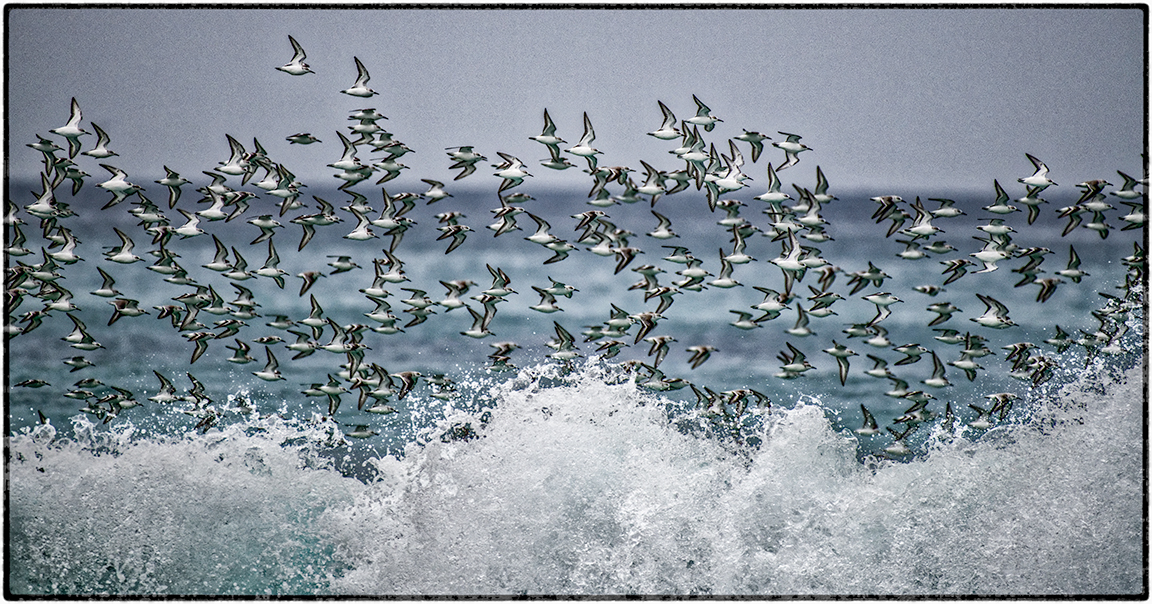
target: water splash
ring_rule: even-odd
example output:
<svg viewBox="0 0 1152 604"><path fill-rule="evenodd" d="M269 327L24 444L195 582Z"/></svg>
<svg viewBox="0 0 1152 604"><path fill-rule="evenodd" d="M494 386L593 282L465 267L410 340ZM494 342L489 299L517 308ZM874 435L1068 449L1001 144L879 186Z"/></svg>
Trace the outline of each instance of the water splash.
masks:
<svg viewBox="0 0 1152 604"><path fill-rule="evenodd" d="M378 465L384 479L358 495L354 504L328 511L321 520L333 536L338 557L354 567L332 584L336 591L366 594L856 594L1123 594L1141 590L1140 373L1131 370L1102 397L1072 388L1043 404L1043 420L999 427L976 441L966 438L936 439L925 456L911 463L858 463L854 439L836 430L819 406L807 404L774 411L763 425L761 446L747 456L676 430L630 386L592 383L508 395L483 431L482 439L433 443L402 460L387 460Z"/></svg>
<svg viewBox="0 0 1152 604"><path fill-rule="evenodd" d="M137 434L127 421L104 431L78 416L73 439L58 439L50 423L10 437L9 470L13 593L193 595L708 594L923 594L994 595L1133 594L1142 590L1141 368L1094 374L1035 398L1016 420L983 432L960 426L953 436L937 429L912 461L859 460L856 439L822 406L807 397L760 412L739 440L684 428L711 420L683 405L645 391L596 363L566 374L555 367L530 369L509 380L489 384L483 405L452 401L401 455L376 457L368 483L340 473L348 450L333 423L287 422L274 415L175 436Z"/></svg>
<svg viewBox="0 0 1152 604"><path fill-rule="evenodd" d="M258 428L236 425L208 434L189 432L180 437L137 438L130 423L117 424L111 431L100 431L82 416L75 418L76 440L48 442L46 425L9 439L10 573L12 593L78 595L302 594L324 589L339 567L331 561L331 546L310 527L323 510L351 500L364 484L333 471L331 462L316 454L325 435L323 429L289 425L274 417L265 419ZM308 442L288 446L288 440Z"/></svg>

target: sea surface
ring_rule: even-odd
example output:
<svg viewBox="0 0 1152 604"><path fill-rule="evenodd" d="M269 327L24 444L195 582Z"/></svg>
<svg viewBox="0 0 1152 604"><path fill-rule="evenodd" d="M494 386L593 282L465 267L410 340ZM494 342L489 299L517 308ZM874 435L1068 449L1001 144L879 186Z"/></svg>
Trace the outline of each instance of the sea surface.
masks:
<svg viewBox="0 0 1152 604"><path fill-rule="evenodd" d="M421 374L410 393L386 401L395 412L375 415L359 408L357 382L339 375L349 356L322 350L294 361L289 332L265 324L280 314L298 322L310 314L312 296L336 325L367 324L376 305L363 294L392 236L353 242L349 194L317 183L303 189L306 206L280 217L276 199L262 193L237 220L200 223L208 234L165 243L191 277L231 303L245 287L259 306L235 335L214 339L193 363L194 343L157 309L196 287L169 283L149 267L159 246L129 210L138 197L101 211L111 195L89 183L74 197L67 181L54 194L76 214L57 220L76 236L82 261L56 268L77 309L40 314L41 324L6 340L7 588L12 595L875 595L1137 595L1146 590L1145 480L1147 375L1146 260L1124 262L1147 246L1146 229L1120 230L1125 206L1108 211L1109 237L1081 226L1066 234L1058 209L1078 202L1074 182L1049 190L1038 221L989 213L995 191L860 191L832 180L833 199L820 209L830 241L799 240L840 270L826 289L814 268L794 284L788 310L748 331L729 324L765 298L753 285L784 292L783 272L771 262L789 246L769 235L763 159L744 168L755 180L722 198L742 201L739 215L758 228L746 241L753 262L733 267L739 286L680 292L649 335L674 337L657 369L681 389L661 390L651 376L656 359L630 326L618 357L605 358L583 332L608 320L614 305L631 314L654 310L632 268L655 264L661 286L679 278L666 245L688 247L715 279L733 235L695 187L658 199L601 208L640 253L625 269L578 241L576 214L591 210L586 192L525 182L523 207L577 247L565 260L545 265L552 252L526 240L537 225L523 213L517 230L495 237L487 227L501 202L489 169L445 187L454 196L431 204L421 198L406 216L415 221L394 250L409 281L385 286L402 333L362 332L363 365ZM968 273L932 296L912 288L944 283L943 262L980 251L979 226L999 217L1012 226L1016 248L1049 247L1041 277L1067 267L1073 246L1087 274L1078 284L1066 277L1043 303L1036 284L1018 285L1025 259L1011 254L994 272ZM907 212L915 199L953 198L966 215L932 221L956 250L915 260L898 258L907 237L872 219L876 196L898 194ZM516 292L498 305L487 339L459 335L474 323L467 309L440 307L423 323L408 326L407 287L443 301L446 280L471 280L465 301L492 285L489 267L505 270ZM245 221L263 213L283 222L273 239L287 277L283 290L264 276L236 282L204 267L214 256L213 234L254 272L267 258L267 243L249 244L261 232ZM937 341L940 327L983 336L988 350L971 380L955 365L963 346ZM99 266L148 314L114 321L109 300L88 293L101 286ZM6 267L40 264L48 247L38 219L18 210L29 256L6 255ZM288 220L317 209L313 194L331 203L344 221L316 229L315 239L297 251L303 229ZM878 358L912 390L931 394L922 418L902 422L913 402L890 393L897 382L864 373L875 366ZM378 217L386 194L423 193L427 185L407 177L381 186L356 185ZM809 318L810 337L787 334L822 289L840 294L830 316ZM452 210L474 231L448 255L435 214ZM34 279L16 304L8 298L8 326L28 327L25 314L43 308ZM920 344L938 355L951 385L932 388L932 354L899 366L903 344ZM1015 326L993 330L973 322L986 311L978 294L1004 303ZM159 175L136 178L175 228L186 222L167 202ZM554 279L578 289L551 314L531 309ZM816 163L805 160L781 174L787 192L814 187ZM120 266L100 256L121 243L115 229L129 235L143 261ZM574 336L580 356L568 362L548 357L561 328ZM63 340L75 329L71 313L103 347L82 353ZM871 345L843 330L870 322L886 329L889 345ZM39 182L13 179L8 194L19 209L35 201ZM855 351L843 386L829 349L836 343ZM851 277L874 263L885 281L852 292ZM1015 370L1006 346L1032 342L1024 356L1048 360ZM201 211L200 178L185 188L177 208ZM927 305L945 300L962 309L935 327ZM777 377L795 350L814 367L796 376ZM679 237L657 241L653 209L667 216ZM880 292L899 297L886 318L863 296ZM277 358L283 381L258 380L269 353ZM755 390L749 397L700 401L695 393ZM334 399L301 392L330 382L345 390ZM698 344L717 349L695 369L687 348ZM201 331L224 333L212 323L233 317L200 312ZM520 345L494 367L491 342ZM877 418L878 434L861 434L863 405ZM986 418L998 393L1016 395L1009 406ZM239 340L248 345L251 363L229 362ZM328 263L346 255L359 266L338 274ZM1063 350L1050 343L1058 327L1076 341ZM164 378L180 400L156 402ZM115 389L131 395L81 411ZM83 355L93 366L74 371L64 360ZM302 296L304 271L324 272ZM78 389L93 392L87 401L64 396ZM232 176L229 186L258 192Z"/></svg>

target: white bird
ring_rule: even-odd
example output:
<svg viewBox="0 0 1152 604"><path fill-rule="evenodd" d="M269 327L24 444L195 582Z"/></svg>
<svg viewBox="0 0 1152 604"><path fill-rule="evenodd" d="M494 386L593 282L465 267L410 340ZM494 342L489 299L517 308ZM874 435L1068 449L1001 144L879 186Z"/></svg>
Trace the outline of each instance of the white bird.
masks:
<svg viewBox="0 0 1152 604"><path fill-rule="evenodd" d="M575 345L573 336L558 323L554 321L554 327L557 338L546 343L546 345L556 351L547 355L550 358L562 361L569 361L581 355Z"/></svg>
<svg viewBox="0 0 1152 604"><path fill-rule="evenodd" d="M497 153L504 160L501 164L494 166L498 171L493 174L503 179L497 192L499 193L516 186L522 183L524 178L532 175L524 169L524 163L518 158L502 152Z"/></svg>
<svg viewBox="0 0 1152 604"><path fill-rule="evenodd" d="M541 135L529 137L530 140L534 140L551 148L557 148L559 145L567 142L555 135L556 127L549 115L546 108L544 111L544 125Z"/></svg>
<svg viewBox="0 0 1152 604"><path fill-rule="evenodd" d="M1142 182L1133 178L1122 172L1117 171L1124 181L1120 189L1111 191L1110 194L1124 200L1134 200L1142 198L1145 194L1135 190L1135 187Z"/></svg>
<svg viewBox="0 0 1152 604"><path fill-rule="evenodd" d="M819 165L817 167L817 182L812 195L813 199L822 204L838 199L834 196L827 193L827 191L829 184Z"/></svg>
<svg viewBox="0 0 1152 604"><path fill-rule="evenodd" d="M590 168L594 170L596 161L594 156L602 152L590 147L595 138L594 130L586 111L584 114L584 132L581 138L575 146L564 150L566 152L575 155L587 158L590 164Z"/></svg>
<svg viewBox="0 0 1152 604"><path fill-rule="evenodd" d="M681 137L681 133L676 127L677 122L675 116L671 111L663 102L658 100L658 104L662 112L663 117L663 121L661 125L658 129L647 134L661 140L672 140Z"/></svg>
<svg viewBox="0 0 1152 604"><path fill-rule="evenodd" d="M243 174L245 183L250 175L249 170L250 166L247 153L243 146L231 135L225 134L230 146L230 158L225 162L220 162L220 167L214 168L219 172L234 176L239 176Z"/></svg>
<svg viewBox="0 0 1152 604"><path fill-rule="evenodd" d="M357 57L353 57L357 68L357 79L352 87L341 91L343 93L353 96L367 98L379 93L367 87L367 83L370 79L370 75L361 61Z"/></svg>
<svg viewBox="0 0 1152 604"><path fill-rule="evenodd" d="M362 241L378 237L370 228L371 223L367 217L357 211L352 210L353 215L357 218L357 224L353 231L343 237L355 241Z"/></svg>
<svg viewBox="0 0 1152 604"><path fill-rule="evenodd" d="M1035 169L1034 174L1028 177L1019 179L1017 181L1032 187L1038 187L1040 191L1051 185L1058 184L1047 178L1048 169L1046 165L1038 159L1030 154L1025 155L1033 165Z"/></svg>
<svg viewBox="0 0 1152 604"><path fill-rule="evenodd" d="M758 132L749 131L745 129L743 133L734 137L735 140L739 140L750 143L752 147L752 161L756 163L763 150L763 142L771 138Z"/></svg>
<svg viewBox="0 0 1152 604"><path fill-rule="evenodd" d="M922 381L926 385L937 388L943 388L951 385L947 379L945 373L945 368L934 350L930 352L933 362L933 371L931 377Z"/></svg>
<svg viewBox="0 0 1152 604"><path fill-rule="evenodd" d="M113 175L109 180L99 184L97 186L113 194L113 198L101 208L107 209L121 202L130 195L143 190L143 188L127 181L128 176L126 172L113 166L105 164L100 165Z"/></svg>
<svg viewBox="0 0 1152 604"><path fill-rule="evenodd" d="M1080 269L1081 261L1073 246L1070 246L1070 257L1066 268L1055 272L1057 275L1071 279L1074 283L1079 283L1082 278L1090 275Z"/></svg>
<svg viewBox="0 0 1152 604"><path fill-rule="evenodd" d="M981 209L997 214L1007 214L1018 211L1016 207L1009 204L1010 198L1001 186L999 185L997 180L994 180L994 186L996 194L996 198L992 204L984 207ZM1036 192L1041 189L1035 189Z"/></svg>
<svg viewBox="0 0 1152 604"><path fill-rule="evenodd" d="M92 126L95 131L98 138L96 145L93 149L84 152L81 154L99 159L103 159L118 155L118 154L107 149L107 145L110 141L109 136L96 124L92 122Z"/></svg>
<svg viewBox="0 0 1152 604"><path fill-rule="evenodd" d="M278 368L278 363L270 348L266 345L267 364L261 371L251 372L257 377L266 381L275 381L285 379L282 375Z"/></svg>
<svg viewBox="0 0 1152 604"><path fill-rule="evenodd" d="M164 166L166 173L165 179L154 181L169 188L169 205L170 209L174 207L180 196L180 187L185 184L189 184L190 181L182 177L177 173L166 166Z"/></svg>
<svg viewBox="0 0 1152 604"><path fill-rule="evenodd" d="M66 138L69 144L69 158L73 158L78 153L80 148L79 137L89 133L81 128L79 124L82 118L82 114L77 100L73 97L71 101L71 111L69 120L66 125L49 131Z"/></svg>
<svg viewBox="0 0 1152 604"><path fill-rule="evenodd" d="M645 234L656 239L663 240L678 237L678 235L671 230L671 223L669 219L663 215L651 209L651 213L659 220L658 225L655 230L654 230Z"/></svg>
<svg viewBox="0 0 1152 604"><path fill-rule="evenodd" d="M320 142L320 140L311 134L306 132L304 133L299 133L291 135L285 138L292 144L300 144L305 145Z"/></svg>
<svg viewBox="0 0 1152 604"><path fill-rule="evenodd" d="M307 73L314 73L304 61L306 57L306 53L299 43L289 34L288 38L294 51L291 61L283 66L276 67L276 69L295 76L303 75Z"/></svg>
<svg viewBox="0 0 1152 604"><path fill-rule="evenodd" d="M988 295L976 294L980 301L984 303L986 307L986 312L979 317L969 319L983 326L996 329L1003 329L1015 325L1008 316L1008 309L1003 304Z"/></svg>
<svg viewBox="0 0 1152 604"><path fill-rule="evenodd" d="M838 369L838 373L841 384L845 385L849 369L849 357L858 355L843 345L839 344L833 339L833 347L821 350L837 359ZM858 429L857 433L860 433Z"/></svg>
<svg viewBox="0 0 1152 604"><path fill-rule="evenodd" d="M697 107L697 114L685 121L696 126L703 126L705 130L711 132L714 128L716 123L724 120L712 115L710 109L693 94L693 99Z"/></svg>
<svg viewBox="0 0 1152 604"><path fill-rule="evenodd" d="M782 132L778 132L787 137L785 141L779 142L773 142L772 145L784 151L786 155L786 162L778 167L776 171L781 171L799 162L798 153L812 149L798 141L803 137L798 135Z"/></svg>
<svg viewBox="0 0 1152 604"><path fill-rule="evenodd" d="M710 286L721 288L732 288L743 284L730 277L733 270L733 263L725 257L722 247L719 251L721 259L721 269L718 278L708 283Z"/></svg>
<svg viewBox="0 0 1152 604"><path fill-rule="evenodd" d="M755 199L772 204L778 204L786 200L792 199L788 194L781 192L781 182L772 167L771 162L767 166L768 182L769 186L768 191L761 195L754 197Z"/></svg>
<svg viewBox="0 0 1152 604"><path fill-rule="evenodd" d="M114 248L110 251L106 253L106 258L110 261L122 264L129 264L137 262L142 258L131 253L135 245L130 238L117 228L113 229L120 238L121 244L118 248Z"/></svg>

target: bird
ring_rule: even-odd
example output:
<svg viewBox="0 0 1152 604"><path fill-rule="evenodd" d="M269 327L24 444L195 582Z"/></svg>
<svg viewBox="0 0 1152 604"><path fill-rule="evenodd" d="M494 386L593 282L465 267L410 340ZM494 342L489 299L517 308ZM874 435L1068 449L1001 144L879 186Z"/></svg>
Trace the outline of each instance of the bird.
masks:
<svg viewBox="0 0 1152 604"><path fill-rule="evenodd" d="M799 160L798 154L807 150L811 150L811 148L799 142L802 137L798 135L782 132L778 132L786 137L785 141L774 142L771 144L785 152L786 161L775 169L778 172L797 164Z"/></svg>
<svg viewBox="0 0 1152 604"><path fill-rule="evenodd" d="M107 209L120 203L129 196L143 190L143 188L127 181L128 176L126 172L116 167L106 164L100 164L103 168L113 175L111 179L97 185L97 186L113 194L113 198L104 205L101 209Z"/></svg>
<svg viewBox="0 0 1152 604"><path fill-rule="evenodd" d="M265 346L267 361L265 366L261 371L252 372L255 376L265 381L276 381L285 379L278 369L279 365L275 357L272 352L271 347Z"/></svg>
<svg viewBox="0 0 1152 604"><path fill-rule="evenodd" d="M1038 193L1043 189L1039 187L1027 187L1025 196L1014 200L1014 201L1027 207L1028 211L1028 216L1027 220L1029 225L1033 224L1040 215L1040 211L1039 206L1047 201L1038 197Z"/></svg>
<svg viewBox="0 0 1152 604"><path fill-rule="evenodd" d="M733 263L725 256L723 248L719 249L721 268L719 276L714 280L707 283L711 286L725 289L743 285L731 277L733 269Z"/></svg>
<svg viewBox="0 0 1152 604"><path fill-rule="evenodd" d="M486 312L482 315L470 307L466 307L470 314L473 320L472 326L467 330L461 332L459 334L478 339L489 336L494 334L489 329L489 325L495 313L493 312Z"/></svg>
<svg viewBox="0 0 1152 604"><path fill-rule="evenodd" d="M136 317L145 314L149 314L148 311L138 308L138 300L123 298L116 298L108 303L114 306L114 311L108 322L109 327L113 324L121 317Z"/></svg>
<svg viewBox="0 0 1152 604"><path fill-rule="evenodd" d="M774 319L779 316L782 311L789 308L787 304L790 298L788 296L771 289L757 286L752 287L764 295L764 299L761 303L751 306L750 308L766 313L756 322Z"/></svg>
<svg viewBox="0 0 1152 604"><path fill-rule="evenodd" d="M234 354L226 360L229 362L237 364L245 364L257 360L248 354L250 350L250 346L242 340L235 339L236 347L225 347L234 351Z"/></svg>
<svg viewBox="0 0 1152 604"><path fill-rule="evenodd" d="M1069 260L1066 268L1055 272L1055 274L1069 279L1076 283L1080 283L1081 279L1089 274L1080 269L1081 261L1073 246L1069 246Z"/></svg>
<svg viewBox="0 0 1152 604"><path fill-rule="evenodd" d="M1050 180L1047 176L1049 170L1045 164L1035 157L1026 153L1025 155L1033 165L1035 171L1032 176L1018 179L1018 182L1022 183L1031 187L1038 187L1038 192L1052 185L1056 185L1056 183Z"/></svg>
<svg viewBox="0 0 1152 604"><path fill-rule="evenodd" d="M476 169L475 164L481 161L487 160L487 157L474 151L474 146L447 147L449 157L453 159L455 163L449 169L462 169L459 174L455 176L454 180L459 180L466 177L475 172Z"/></svg>
<svg viewBox="0 0 1152 604"><path fill-rule="evenodd" d="M367 424L355 424L352 430L343 433L344 435L351 438L361 439L365 439L379 434L379 431L371 430Z"/></svg>
<svg viewBox="0 0 1152 604"><path fill-rule="evenodd" d="M427 205L452 197L452 195L443 190L444 184L438 181L429 179L421 179L421 181L429 185L429 189L420 195L428 200Z"/></svg>
<svg viewBox="0 0 1152 604"><path fill-rule="evenodd" d="M602 153L591 147L591 143L595 140L595 133L591 121L586 111L583 116L584 122L584 132L580 140L574 146L563 150L567 153L586 158L591 169L595 170L596 166L596 162L595 155Z"/></svg>
<svg viewBox="0 0 1152 604"><path fill-rule="evenodd" d="M71 108L69 120L65 125L57 128L51 129L50 132L66 138L69 144L69 158L75 157L80 149L79 137L86 134L91 134L84 130L79 125L82 119L82 113L78 102L74 96L71 100Z"/></svg>
<svg viewBox="0 0 1152 604"><path fill-rule="evenodd" d="M98 342L97 343L88 332L84 323L72 313L68 313L68 317L72 320L74 327L73 331L68 335L60 339L69 342L71 347L81 350L89 351L105 347Z"/></svg>
<svg viewBox="0 0 1152 604"><path fill-rule="evenodd" d="M445 255L456 249L463 244L466 239L468 232L472 232L472 229L466 225L455 224L436 228L442 233L437 239L437 241L450 237L453 239L445 251Z"/></svg>
<svg viewBox="0 0 1152 604"><path fill-rule="evenodd" d="M330 258L337 258L333 261L326 264L334 269L329 275L333 275L345 272L347 272L360 267L359 265L352 261L350 255L326 255Z"/></svg>
<svg viewBox="0 0 1152 604"><path fill-rule="evenodd" d="M806 356L789 342L785 342L788 350L779 352L778 358L783 364L781 367L781 372L773 376L783 379L792 379L800 376L805 372L815 368L806 360Z"/></svg>
<svg viewBox="0 0 1152 604"><path fill-rule="evenodd" d="M540 135L529 137L529 139L545 145L553 149L558 149L559 144L566 144L566 141L560 138L555 135L556 127L548 113L546 107L544 110L544 126Z"/></svg>
<svg viewBox="0 0 1152 604"><path fill-rule="evenodd" d="M1015 325L1008 316L1008 310L1006 306L989 296L981 294L976 294L979 300L985 304L986 310L984 314L979 317L970 318L970 320L986 327L997 329L1004 329Z"/></svg>
<svg viewBox="0 0 1152 604"><path fill-rule="evenodd" d="M729 324L741 329L748 330L754 329L763 326L758 323L760 322L752 320L752 313L735 310L728 311L738 315L738 318Z"/></svg>
<svg viewBox="0 0 1152 604"><path fill-rule="evenodd" d="M942 388L951 386L950 382L946 379L945 368L934 350L930 352L933 362L933 369L931 377L922 381L926 385L936 388Z"/></svg>
<svg viewBox="0 0 1152 604"><path fill-rule="evenodd" d="M764 193L753 198L757 200L772 204L770 209L765 211L766 213L770 212L772 208L777 208L775 212L779 213L779 204L792 198L786 193L781 192L781 188L782 184L773 168L771 163L767 163L768 190Z"/></svg>
<svg viewBox="0 0 1152 604"><path fill-rule="evenodd" d="M294 53L289 63L275 68L290 75L298 76L313 72L307 63L303 62L306 58L306 53L300 44L289 34L288 38Z"/></svg>
<svg viewBox="0 0 1152 604"><path fill-rule="evenodd" d="M938 233L942 230L930 223L935 216L924 207L918 196L912 207L915 212L915 216L913 226L904 229L899 232L912 236L914 241L921 238L928 238Z"/></svg>
<svg viewBox="0 0 1152 604"><path fill-rule="evenodd" d="M1135 190L1135 187L1140 184L1147 184L1146 181L1142 182L1129 176L1123 172L1117 171L1123 180L1120 188L1116 190L1111 191L1110 194L1123 200L1134 201L1142 198L1145 194Z"/></svg>
<svg viewBox="0 0 1152 604"><path fill-rule="evenodd" d="M285 282L283 277L289 273L278 268L280 260L279 256L275 248L273 240L269 237L268 242L268 256L262 267L254 272L255 275L273 279L280 289L284 289Z"/></svg>
<svg viewBox="0 0 1152 604"><path fill-rule="evenodd" d="M1018 208L1009 204L1010 198L998 182L997 180L994 180L994 187L996 194L996 198L992 204L983 207L982 209L989 212L1000 215L1007 214L1018 211Z"/></svg>
<svg viewBox="0 0 1152 604"><path fill-rule="evenodd" d="M1146 224L1146 215L1143 202L1123 201L1121 203L1129 207L1131 211L1120 219L1127 223L1121 230L1129 230L1141 228Z"/></svg>
<svg viewBox="0 0 1152 604"><path fill-rule="evenodd" d="M98 159L103 159L119 155L107 149L110 139L106 132L93 122L92 126L97 136L97 141L95 147L90 150L82 152L81 154Z"/></svg>
<svg viewBox="0 0 1152 604"><path fill-rule="evenodd" d="M858 354L843 345L839 344L833 339L833 347L821 350L834 357L837 362L840 382L842 386L846 384L847 377L849 370L849 358Z"/></svg>
<svg viewBox="0 0 1152 604"><path fill-rule="evenodd" d="M692 96L697 108L697 114L685 121L690 124L704 127L705 131L710 132L714 129L716 123L724 121L712 114L710 108L706 105L695 95Z"/></svg>
<svg viewBox="0 0 1152 604"><path fill-rule="evenodd" d="M863 415L863 423L861 427L854 430L855 433L864 436L870 436L880 432L877 422L871 412L862 404L860 404Z"/></svg>
<svg viewBox="0 0 1152 604"><path fill-rule="evenodd" d="M975 265L970 261L963 258L940 262L947 268L941 273L949 275L942 285L949 285L957 280L967 274L967 267Z"/></svg>
<svg viewBox="0 0 1152 604"><path fill-rule="evenodd" d="M502 163L494 166L498 171L493 174L503 179L497 193L502 193L506 190L519 185L523 182L524 178L532 175L524 169L524 163L514 156L501 152L496 153L504 160Z"/></svg>
<svg viewBox="0 0 1152 604"><path fill-rule="evenodd" d="M872 363L872 369L864 369L864 375L882 379L886 379L893 377L892 374L888 369L888 362L878 356L869 354L871 355L865 355Z"/></svg>
<svg viewBox="0 0 1152 604"><path fill-rule="evenodd" d="M279 228L283 228L282 224L272 218L271 214L266 214L248 220L247 222L256 226L260 229L261 233L258 237L249 243L249 245L254 245L271 239L274 235L274 229Z"/></svg>
<svg viewBox="0 0 1152 604"><path fill-rule="evenodd" d="M911 449L904 442L907 438L916 428L916 424L909 424L907 428L901 433L894 430L890 427L885 428L894 436L894 441L885 448L883 452L893 455L901 456L908 455L912 453Z"/></svg>
<svg viewBox="0 0 1152 604"><path fill-rule="evenodd" d="M649 135L661 140L673 140L682 136L681 132L676 128L677 122L675 116L667 106L663 102L658 100L658 105L662 113L663 119L660 127L656 130L646 133Z"/></svg>
<svg viewBox="0 0 1152 604"><path fill-rule="evenodd" d="M551 293L537 286L531 286L533 290L541 296L540 303L528 307L532 310L544 313L550 313L563 310L557 304L556 297Z"/></svg>
<svg viewBox="0 0 1152 604"><path fill-rule="evenodd" d="M751 145L752 151L751 155L753 164L757 161L763 150L763 142L767 140L770 142L771 138L761 133L743 129L743 132L733 138L736 140L747 142Z"/></svg>
<svg viewBox="0 0 1152 604"><path fill-rule="evenodd" d="M554 321L554 328L557 338L546 343L547 346L555 351L547 355L549 358L562 361L569 361L580 356L579 349L575 346L573 336L557 322Z"/></svg>
<svg viewBox="0 0 1152 604"><path fill-rule="evenodd" d="M656 356L651 366L658 367L669 351L669 346L671 342L676 341L674 336L651 336L644 338L644 341L649 342L651 345L647 356Z"/></svg>
<svg viewBox="0 0 1152 604"><path fill-rule="evenodd" d="M827 193L829 183L820 166L817 166L816 176L817 183L812 192L812 197L819 203L824 204L837 199L835 196Z"/></svg>
<svg viewBox="0 0 1152 604"><path fill-rule="evenodd" d="M713 352L716 352L716 347L709 345L695 345L687 348L686 351L692 354L688 362L691 369L695 369L708 360Z"/></svg>
<svg viewBox="0 0 1152 604"><path fill-rule="evenodd" d="M645 234L650 237L660 240L664 240L678 237L678 235L671 230L671 221L664 215L654 210L650 210L653 216L657 218L658 224L654 230Z"/></svg>
<svg viewBox="0 0 1152 604"><path fill-rule="evenodd" d="M876 306L877 310L877 315L870 320L868 325L872 326L890 316L891 312L888 307L895 303L904 302L888 292L879 292L861 297L870 302Z"/></svg>
<svg viewBox="0 0 1152 604"><path fill-rule="evenodd" d="M248 171L250 164L248 158L248 154L242 144L231 135L226 134L226 138L229 144L230 154L229 159L225 162L218 162L220 166L214 169L220 172L232 176L244 176L246 182L249 175Z"/></svg>
<svg viewBox="0 0 1152 604"><path fill-rule="evenodd" d="M286 137L286 139L291 144L297 144L306 145L321 142L323 142L308 132L300 132Z"/></svg>
<svg viewBox="0 0 1152 604"><path fill-rule="evenodd" d="M973 428L981 430L987 429L992 426L991 415L990 411L973 404L969 404L969 407L978 412L978 418L972 421L967 424Z"/></svg>
<svg viewBox="0 0 1152 604"><path fill-rule="evenodd" d="M354 57L354 61L357 69L357 77L352 87L341 91L342 93L357 97L367 98L379 94L367 86L370 76L368 71L358 57Z"/></svg>

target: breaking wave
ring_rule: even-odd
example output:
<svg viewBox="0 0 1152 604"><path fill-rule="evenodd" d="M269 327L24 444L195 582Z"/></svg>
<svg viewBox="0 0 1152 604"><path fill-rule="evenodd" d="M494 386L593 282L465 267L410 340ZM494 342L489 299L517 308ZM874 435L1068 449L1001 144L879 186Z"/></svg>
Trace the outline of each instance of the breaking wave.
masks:
<svg viewBox="0 0 1152 604"><path fill-rule="evenodd" d="M644 390L618 373L591 362L565 376L556 366L527 369L507 381L479 384L467 403L446 403L401 454L379 455L352 446L333 423L250 416L210 431L163 435L121 422L102 428L77 415L67 439L48 423L9 437L10 560L13 594L284 595L623 594L796 595L878 594L1117 595L1141 593L1144 574L1142 549L1144 368L1110 369L1098 358L1096 369L1025 400L1011 421L982 432L959 422L953 434L937 424L909 461L860 454L856 436L816 399L805 397L750 411L742 425L723 424L687 405Z"/></svg>

